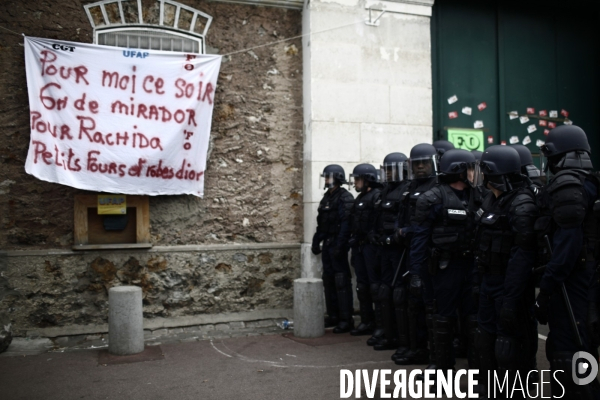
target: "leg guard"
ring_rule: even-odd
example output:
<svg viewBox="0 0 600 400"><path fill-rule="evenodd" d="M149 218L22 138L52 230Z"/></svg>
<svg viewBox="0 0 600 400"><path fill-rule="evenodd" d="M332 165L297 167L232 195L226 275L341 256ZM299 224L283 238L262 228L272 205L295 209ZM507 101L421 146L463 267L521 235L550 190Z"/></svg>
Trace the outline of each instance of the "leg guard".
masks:
<svg viewBox="0 0 600 400"><path fill-rule="evenodd" d="M379 298L381 302L381 305L383 321L384 337L374 347L375 350L391 350L398 347L398 338L397 327L392 299L392 292L390 287L385 284L381 284L379 292Z"/></svg>
<svg viewBox="0 0 600 400"><path fill-rule="evenodd" d="M435 341L434 316L434 305L426 305L425 312L426 323L427 329L427 336L429 352L430 361L430 365L428 365L427 369L435 369L435 360L436 356Z"/></svg>
<svg viewBox="0 0 600 400"><path fill-rule="evenodd" d="M408 297L407 288L404 286L399 286L394 288L393 293L393 298L398 336L398 348L396 352L392 357L392 360L395 361L396 356L400 355L407 351L409 347L409 328L408 305Z"/></svg>
<svg viewBox="0 0 600 400"><path fill-rule="evenodd" d="M487 396L487 378L490 373L497 370L497 366L495 356L495 349L496 335L490 333L479 326L476 330L474 344L479 357L479 372L477 392L479 393L480 398Z"/></svg>
<svg viewBox="0 0 600 400"><path fill-rule="evenodd" d="M339 322L339 309L337 296L335 282L335 276L328 274L323 274L322 278L323 282L325 298L325 303L327 315L325 319L325 327L327 328L336 326Z"/></svg>
<svg viewBox="0 0 600 400"><path fill-rule="evenodd" d="M434 325L435 359L434 363L437 369L444 371L451 370L453 369L455 362L453 353L454 349L453 343L454 341L454 328L456 320L453 318L446 317L439 315L433 315L433 321Z"/></svg>
<svg viewBox="0 0 600 400"><path fill-rule="evenodd" d="M572 400L590 400L600 398L600 386L595 378L589 385L579 385L575 384L572 378L573 371L572 364L574 353L570 352L558 352L554 351L553 357L550 361L550 367L552 371L552 375L550 380L551 384L551 393L553 397L558 398L564 394L563 399ZM560 373L560 370L565 371Z"/></svg>
<svg viewBox="0 0 600 400"><path fill-rule="evenodd" d="M371 296L368 285L360 284L360 282L357 286L357 296L359 301L361 322L357 328L351 331L351 335L355 336L368 335L373 334L374 324L374 316Z"/></svg>
<svg viewBox="0 0 600 400"><path fill-rule="evenodd" d="M480 367L478 351L475 345L475 341L477 333L478 326L477 315L469 315L467 324L468 328L468 365L470 369L479 369Z"/></svg>
<svg viewBox="0 0 600 400"><path fill-rule="evenodd" d="M402 354L397 356L395 360L394 360L397 365L407 365L422 364L426 363L429 358L429 352L426 347L419 345L418 330L418 322L419 312L422 312L416 302L409 300L408 311L408 325L409 349Z"/></svg>
<svg viewBox="0 0 600 400"><path fill-rule="evenodd" d="M375 327L374 331L372 335L367 341L367 345L373 346L379 342L384 336L382 307L381 300L379 296L380 284L370 284L370 291L374 306L374 323Z"/></svg>
<svg viewBox="0 0 600 400"><path fill-rule="evenodd" d="M335 284L337 292L339 311L339 323L333 330L334 333L345 333L350 331L354 326L354 322L352 317L353 309L353 304L352 285L349 276L343 273L339 273L335 275Z"/></svg>

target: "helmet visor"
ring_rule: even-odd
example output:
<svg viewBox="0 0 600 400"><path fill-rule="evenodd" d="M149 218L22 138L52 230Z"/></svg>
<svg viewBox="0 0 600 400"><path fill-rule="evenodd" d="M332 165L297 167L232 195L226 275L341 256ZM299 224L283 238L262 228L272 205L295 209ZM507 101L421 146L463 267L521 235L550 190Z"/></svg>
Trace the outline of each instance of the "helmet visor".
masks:
<svg viewBox="0 0 600 400"><path fill-rule="evenodd" d="M321 173L319 179L319 187L323 187L321 188L326 189L333 188L337 183L339 186L340 182L338 181L337 181L334 173Z"/></svg>
<svg viewBox="0 0 600 400"><path fill-rule="evenodd" d="M389 163L385 163L380 167L381 173L381 178L380 180L382 183L399 182L403 181L405 179L405 175L404 170L407 166L405 162L393 162Z"/></svg>
<svg viewBox="0 0 600 400"><path fill-rule="evenodd" d="M434 155L430 156L414 158L411 158L409 162L409 169L408 174L409 179L424 179L436 176L437 174L437 157Z"/></svg>
<svg viewBox="0 0 600 400"><path fill-rule="evenodd" d="M483 184L483 175L479 162L475 162L475 163L469 165L468 169L467 170L467 175L469 182L470 183L472 187L476 187L484 185Z"/></svg>

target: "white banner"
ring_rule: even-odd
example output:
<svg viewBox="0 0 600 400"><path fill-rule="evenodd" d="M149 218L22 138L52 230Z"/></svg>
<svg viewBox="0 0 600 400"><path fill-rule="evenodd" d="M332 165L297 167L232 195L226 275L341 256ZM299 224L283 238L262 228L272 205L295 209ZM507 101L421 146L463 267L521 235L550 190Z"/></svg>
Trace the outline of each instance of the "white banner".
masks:
<svg viewBox="0 0 600 400"><path fill-rule="evenodd" d="M31 140L25 167L26 172L40 179L83 189L113 193L158 195L169 194L190 194L203 197L206 162L215 92L221 60L221 56L178 53L165 51L131 49L27 37L25 41L25 55L30 112Z"/></svg>

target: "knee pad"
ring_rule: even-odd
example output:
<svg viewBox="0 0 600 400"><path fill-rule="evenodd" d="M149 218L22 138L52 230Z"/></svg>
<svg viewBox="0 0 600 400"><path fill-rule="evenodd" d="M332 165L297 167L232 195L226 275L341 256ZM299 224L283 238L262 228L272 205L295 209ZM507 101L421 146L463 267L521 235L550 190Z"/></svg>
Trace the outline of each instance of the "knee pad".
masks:
<svg viewBox="0 0 600 400"><path fill-rule="evenodd" d="M407 301L408 294L407 292L407 288L403 286L400 286L393 289L393 297L394 305L397 307L403 306Z"/></svg>
<svg viewBox="0 0 600 400"><path fill-rule="evenodd" d="M336 289L341 289L345 288L350 284L350 280L348 276L346 274L342 273L338 273L336 274L335 275L335 285Z"/></svg>
<svg viewBox="0 0 600 400"><path fill-rule="evenodd" d="M391 288L387 285L385 284L381 284L379 288L378 297L381 301L389 301L392 297L392 292Z"/></svg>
<svg viewBox="0 0 600 400"><path fill-rule="evenodd" d="M525 347L523 341L518 338L506 336L498 336L495 343L495 354L499 369L516 371L525 367L524 363Z"/></svg>
<svg viewBox="0 0 600 400"><path fill-rule="evenodd" d="M496 335L492 334L488 332L484 329L480 327L477 327L475 333L475 339L474 343L477 349L481 352L485 352L486 350L489 352L493 352L496 340Z"/></svg>
<svg viewBox="0 0 600 400"><path fill-rule="evenodd" d="M328 274L324 274L322 275L323 285L325 287L335 287L335 275Z"/></svg>
<svg viewBox="0 0 600 400"><path fill-rule="evenodd" d="M373 300L374 301L378 301L379 299L380 284L372 283L370 285L370 293Z"/></svg>

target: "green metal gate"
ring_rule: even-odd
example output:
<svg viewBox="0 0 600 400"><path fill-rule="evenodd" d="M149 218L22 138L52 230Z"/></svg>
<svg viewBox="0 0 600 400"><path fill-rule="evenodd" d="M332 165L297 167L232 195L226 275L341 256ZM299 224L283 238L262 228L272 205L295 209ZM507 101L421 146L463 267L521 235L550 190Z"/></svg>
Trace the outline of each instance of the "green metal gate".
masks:
<svg viewBox="0 0 600 400"><path fill-rule="evenodd" d="M455 134L454 141L467 148L479 145L479 136L483 137L482 145L519 143L527 145L533 153L539 153L538 145L545 140L545 135L552 126L573 123L582 127L588 134L595 164L600 167L600 139L597 131L600 127L600 35L596 27L600 21L597 0L548 1L466 0L436 0L432 22L432 39L434 139L448 137L448 132Z"/></svg>

